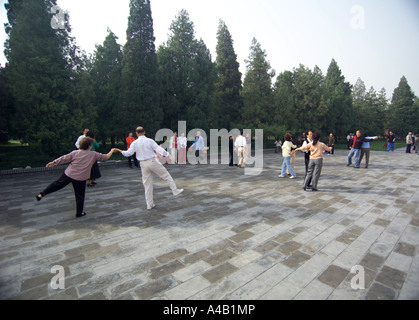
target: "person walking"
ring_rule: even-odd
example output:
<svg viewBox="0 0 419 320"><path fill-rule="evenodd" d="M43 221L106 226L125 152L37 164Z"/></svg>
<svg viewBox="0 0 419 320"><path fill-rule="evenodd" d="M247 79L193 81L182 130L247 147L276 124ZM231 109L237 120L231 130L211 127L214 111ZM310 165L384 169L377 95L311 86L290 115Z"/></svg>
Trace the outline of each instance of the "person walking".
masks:
<svg viewBox="0 0 419 320"><path fill-rule="evenodd" d="M238 155L239 161L237 166L241 168L245 168L246 162L246 148L247 144L246 139L243 135L243 131L240 131L240 135L236 138L235 145L235 151L236 149Z"/></svg>
<svg viewBox="0 0 419 320"><path fill-rule="evenodd" d="M366 163L365 168L368 168L369 164L370 156L370 142L368 141L365 142L364 141L361 147L361 150L359 162L360 166L364 156L365 154L366 159ZM377 137L367 137L369 136L365 133L364 132L363 138L366 139L374 139L379 137L375 136Z"/></svg>
<svg viewBox="0 0 419 320"><path fill-rule="evenodd" d="M138 127L136 130L137 140L131 144L130 150L124 151L117 149L115 150L120 153L125 157L131 156L135 153L140 164L142 175L142 179L145 190L145 195L147 207L147 210L151 210L155 208L153 192L153 172L162 179L168 182L170 188L174 196L181 194L184 190L182 189L178 189L172 177L166 169L156 157L156 153L164 157L169 157L173 164L173 157L161 147L153 140L146 137L146 133L144 127Z"/></svg>
<svg viewBox="0 0 419 320"><path fill-rule="evenodd" d="M388 153L391 149L391 151L394 152L395 146L396 137L394 133L391 131L389 131L388 142L387 151Z"/></svg>
<svg viewBox="0 0 419 320"><path fill-rule="evenodd" d="M88 180L90 176L92 166L97 161L108 161L116 150L112 149L107 155L91 151L93 144L93 139L89 138L84 138L79 142L80 147L79 149L61 157L47 164L46 167L49 168L59 165L70 163L70 164L58 180L49 185L47 188L36 196L36 201L41 201L46 196L62 189L69 184L72 183L76 201L76 218L87 216L84 210L84 206L86 186L86 180Z"/></svg>
<svg viewBox="0 0 419 320"><path fill-rule="evenodd" d="M291 164L291 160L292 148L297 148L297 146L291 142L292 138L292 137L291 133L287 132L285 136L285 141L283 144L282 149L283 159L284 157L281 173L279 176L281 178L285 178L286 173L287 169L288 169L291 174L291 179L295 179L297 177L295 172Z"/></svg>
<svg viewBox="0 0 419 320"><path fill-rule="evenodd" d="M319 190L317 188L323 165L323 151L331 152L332 148L325 145L324 143L320 142L321 136L320 132L316 132L312 134L313 141L306 145L296 149L296 152L301 151L310 150L310 159L308 172L303 185L303 190L306 191L311 181L312 185L312 191L315 192Z"/></svg>
<svg viewBox="0 0 419 320"><path fill-rule="evenodd" d="M128 136L126 139L127 146L127 150L129 149L132 143L136 140L133 136L133 132L131 130L128 134ZM130 168L133 168L132 164L132 160L130 159L133 159L134 165L138 168L139 166L138 161L135 154L133 156L129 157L128 158L128 163Z"/></svg>

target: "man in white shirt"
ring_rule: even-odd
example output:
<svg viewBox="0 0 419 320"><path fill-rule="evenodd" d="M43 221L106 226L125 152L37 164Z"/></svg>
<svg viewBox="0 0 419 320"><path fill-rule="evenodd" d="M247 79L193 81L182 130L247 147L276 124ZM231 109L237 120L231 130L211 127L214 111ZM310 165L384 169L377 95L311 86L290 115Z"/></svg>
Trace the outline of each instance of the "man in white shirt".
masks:
<svg viewBox="0 0 419 320"><path fill-rule="evenodd" d="M89 131L89 129L84 129L83 134L80 136L78 138L75 144L76 148L79 149L80 147L80 143L82 139L86 138L86 136Z"/></svg>
<svg viewBox="0 0 419 320"><path fill-rule="evenodd" d="M243 168L245 168L246 159L246 155L245 151L246 147L247 144L246 139L243 135L243 132L241 131L239 136L236 138L235 145L235 149L237 150L239 159L238 167Z"/></svg>
<svg viewBox="0 0 419 320"><path fill-rule="evenodd" d="M144 128L138 127L136 131L138 139L132 143L128 151L124 151L117 149L115 151L121 152L124 157L129 157L135 154L140 163L143 183L145 190L145 195L147 206L147 210L152 210L155 206L153 199L153 172L162 179L168 182L170 188L174 196L176 196L182 193L184 189L178 189L172 177L163 165L156 158L156 153L157 153L164 157L169 157L173 164L174 158L153 140L146 137Z"/></svg>

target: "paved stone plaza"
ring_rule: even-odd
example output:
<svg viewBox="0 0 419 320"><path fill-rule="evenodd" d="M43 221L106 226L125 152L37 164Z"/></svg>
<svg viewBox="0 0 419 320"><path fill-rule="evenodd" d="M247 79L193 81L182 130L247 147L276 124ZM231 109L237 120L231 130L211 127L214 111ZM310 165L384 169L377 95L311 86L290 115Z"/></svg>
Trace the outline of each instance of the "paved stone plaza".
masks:
<svg viewBox="0 0 419 320"><path fill-rule="evenodd" d="M298 153L296 163L297 180L278 179L282 156L267 150L264 155L264 172L257 176L245 176L242 169L219 165L167 166L179 187L186 189L180 197L173 197L165 182L156 178L154 192L157 209L147 212L140 171L121 164L101 168L102 176L96 187L87 189L85 210L89 216L75 220L75 202L72 186L68 187L37 202L34 196L61 175L61 171L43 172L0 177L1 204L0 209L0 299L145 299L194 300L358 299L419 299L419 169L419 156L399 150L393 153L372 152L369 169L346 167L347 151L337 150L335 156L326 156L318 192L304 192L302 188L304 169L303 155ZM64 267L65 289L53 289L50 284L57 273L50 270L56 265ZM353 266L362 266L365 273L365 289L352 289L351 282L362 273L350 273Z"/></svg>

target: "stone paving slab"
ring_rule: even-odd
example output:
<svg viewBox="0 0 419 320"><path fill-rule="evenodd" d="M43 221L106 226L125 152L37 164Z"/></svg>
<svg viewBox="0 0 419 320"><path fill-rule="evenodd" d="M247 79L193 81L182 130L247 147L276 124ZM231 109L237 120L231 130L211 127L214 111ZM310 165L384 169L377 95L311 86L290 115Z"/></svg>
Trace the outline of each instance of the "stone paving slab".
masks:
<svg viewBox="0 0 419 320"><path fill-rule="evenodd" d="M319 184L319 193L302 191L304 164L302 153L297 155L296 164L297 179L278 179L283 157L270 151L264 152L264 170L259 176L245 176L242 169L219 165L167 166L179 187L186 190L180 197L173 197L164 181L155 178L154 192L157 209L147 212L140 171L124 165L102 167L102 176L96 187L87 189L85 209L89 216L75 220L75 200L70 186L37 202L34 196L59 176L62 172L43 172L0 177L0 299L52 299L99 299L208 300L349 299L419 299L419 181L419 156L398 150L394 153L372 152L370 169L346 167L347 151L337 150L335 156L325 156L323 172ZM358 265L364 268L365 289L352 288L351 284L356 274L350 271ZM54 289L51 284L58 274L51 269L57 265L63 267L64 289Z"/></svg>

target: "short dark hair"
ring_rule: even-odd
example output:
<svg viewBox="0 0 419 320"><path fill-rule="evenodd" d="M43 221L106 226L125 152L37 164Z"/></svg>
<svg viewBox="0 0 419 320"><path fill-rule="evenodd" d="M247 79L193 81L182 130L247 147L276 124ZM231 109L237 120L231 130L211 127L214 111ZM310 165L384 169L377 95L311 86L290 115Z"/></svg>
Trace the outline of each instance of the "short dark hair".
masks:
<svg viewBox="0 0 419 320"><path fill-rule="evenodd" d="M90 131L86 133L86 136L90 138L95 139L95 136L93 132L91 131Z"/></svg>
<svg viewBox="0 0 419 320"><path fill-rule="evenodd" d="M86 137L87 138L83 138L80 143L80 149L83 150L87 150L91 149L92 145L93 147L94 140L92 138Z"/></svg>

